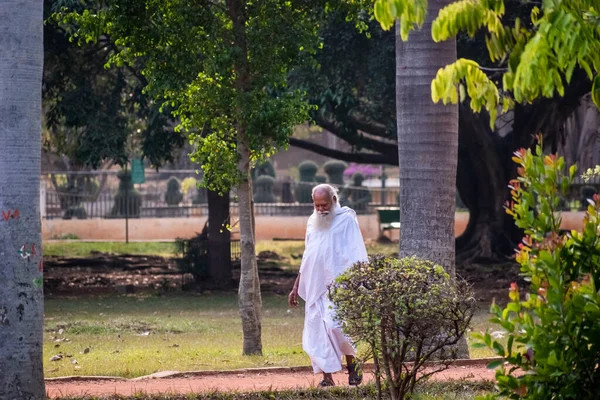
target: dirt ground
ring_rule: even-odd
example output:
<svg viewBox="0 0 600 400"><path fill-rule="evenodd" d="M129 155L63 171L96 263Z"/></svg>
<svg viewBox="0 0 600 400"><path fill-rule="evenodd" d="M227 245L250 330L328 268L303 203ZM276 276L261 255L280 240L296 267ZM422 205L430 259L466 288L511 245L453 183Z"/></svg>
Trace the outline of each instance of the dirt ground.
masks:
<svg viewBox="0 0 600 400"><path fill-rule="evenodd" d="M168 292L178 291L191 285L193 277L189 274L182 274L175 259L156 256L124 255L115 255L99 253L85 259L81 258L44 257L44 290L46 295L64 295L118 293L134 293L151 291ZM512 262L501 264L474 264L457 266L457 274L472 284L477 298L482 305L490 304L493 299L501 303L506 302L509 285L515 281L523 284L518 275L520 267ZM278 258L270 258L268 252L265 257L258 257L259 272L261 281L261 289L263 293L287 294L293 285L296 275L277 267ZM239 276L239 266L234 266L233 277L235 282Z"/></svg>
<svg viewBox="0 0 600 400"><path fill-rule="evenodd" d="M220 391L241 391L268 390L315 387L320 380L320 375L314 375L309 368L271 368L263 369L217 372L208 371L181 373L165 372L131 380L99 377L72 377L48 379L45 384L49 398L82 395L96 396L113 394L130 395L137 393L194 393ZM44 261L44 288L47 296L74 294L137 293L150 291L171 292L181 290L191 283L191 276L180 273L176 260L154 256L119 256L99 253L86 259L74 258L46 257ZM477 298L485 308L494 299L501 303L505 301L510 282L519 281L517 264L502 264L457 266L457 273L473 285ZM261 284L262 293L288 294L296 275L278 268L275 258L259 257ZM465 379L472 380L493 379L495 371L486 369L487 360L465 360L445 371L435 375L435 379ZM338 385L347 385L347 373L338 373L333 376ZM366 368L365 382L373 380L373 374ZM234 280L239 274L239 269L234 269Z"/></svg>
<svg viewBox="0 0 600 400"><path fill-rule="evenodd" d="M105 396L116 394L127 396L141 393L148 394L183 394L221 391L234 392L243 392L269 390L280 390L316 387L321 379L321 375L316 375L308 368L275 368L214 372L208 371L181 373L173 372L165 372L135 379L120 379L97 377L70 377L50 379L46 380L46 389L49 400L69 396ZM487 360L465 360L450 368L433 376L434 380L470 380L475 381L492 380L494 376L494 371L486 368ZM333 375L337 386L347 386L348 374L341 372ZM366 368L364 375L364 384L373 381L374 377L370 368Z"/></svg>

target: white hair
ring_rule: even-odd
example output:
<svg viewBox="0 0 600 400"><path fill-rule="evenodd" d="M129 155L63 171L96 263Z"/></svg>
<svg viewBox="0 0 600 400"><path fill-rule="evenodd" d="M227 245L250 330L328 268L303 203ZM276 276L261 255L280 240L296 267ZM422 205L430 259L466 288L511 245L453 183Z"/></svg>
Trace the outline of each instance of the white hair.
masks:
<svg viewBox="0 0 600 400"><path fill-rule="evenodd" d="M324 183L316 186L312 189L311 197L314 201L314 197L315 193L319 191L323 191L327 192L330 196L331 201L333 202L333 198L338 195L338 193L337 189L333 186L329 184Z"/></svg>

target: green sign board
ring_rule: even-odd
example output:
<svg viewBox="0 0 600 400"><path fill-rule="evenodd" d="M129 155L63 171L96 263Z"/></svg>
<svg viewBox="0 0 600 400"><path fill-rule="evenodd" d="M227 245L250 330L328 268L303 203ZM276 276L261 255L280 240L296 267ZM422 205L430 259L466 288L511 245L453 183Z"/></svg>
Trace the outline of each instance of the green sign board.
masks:
<svg viewBox="0 0 600 400"><path fill-rule="evenodd" d="M145 171L143 161L140 159L132 159L131 162L131 171L132 183L134 184L138 184L145 183Z"/></svg>

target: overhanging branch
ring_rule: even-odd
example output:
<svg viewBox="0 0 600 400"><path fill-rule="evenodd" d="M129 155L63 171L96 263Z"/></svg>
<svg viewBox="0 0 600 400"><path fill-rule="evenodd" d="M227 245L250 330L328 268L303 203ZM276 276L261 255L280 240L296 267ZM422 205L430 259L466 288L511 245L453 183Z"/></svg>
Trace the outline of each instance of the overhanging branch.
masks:
<svg viewBox="0 0 600 400"><path fill-rule="evenodd" d="M290 138L290 145L317 153L329 157L344 161L367 164L385 164L394 166L398 166L397 152L395 158L385 155L374 153L352 153L335 150L314 143L299 139L294 138Z"/></svg>

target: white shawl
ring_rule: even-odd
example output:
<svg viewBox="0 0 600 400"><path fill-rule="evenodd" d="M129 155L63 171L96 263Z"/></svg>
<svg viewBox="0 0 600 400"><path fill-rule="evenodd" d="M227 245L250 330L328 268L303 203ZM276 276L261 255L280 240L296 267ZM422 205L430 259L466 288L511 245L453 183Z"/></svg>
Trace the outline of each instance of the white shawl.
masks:
<svg viewBox="0 0 600 400"><path fill-rule="evenodd" d="M327 291L327 286L332 283L335 278L356 262L369 260L354 210L347 207L338 207L329 229L318 229L313 222L317 216L313 214L308 220L305 243L305 249L300 269L300 279L298 292L300 297L305 300L307 309Z"/></svg>

